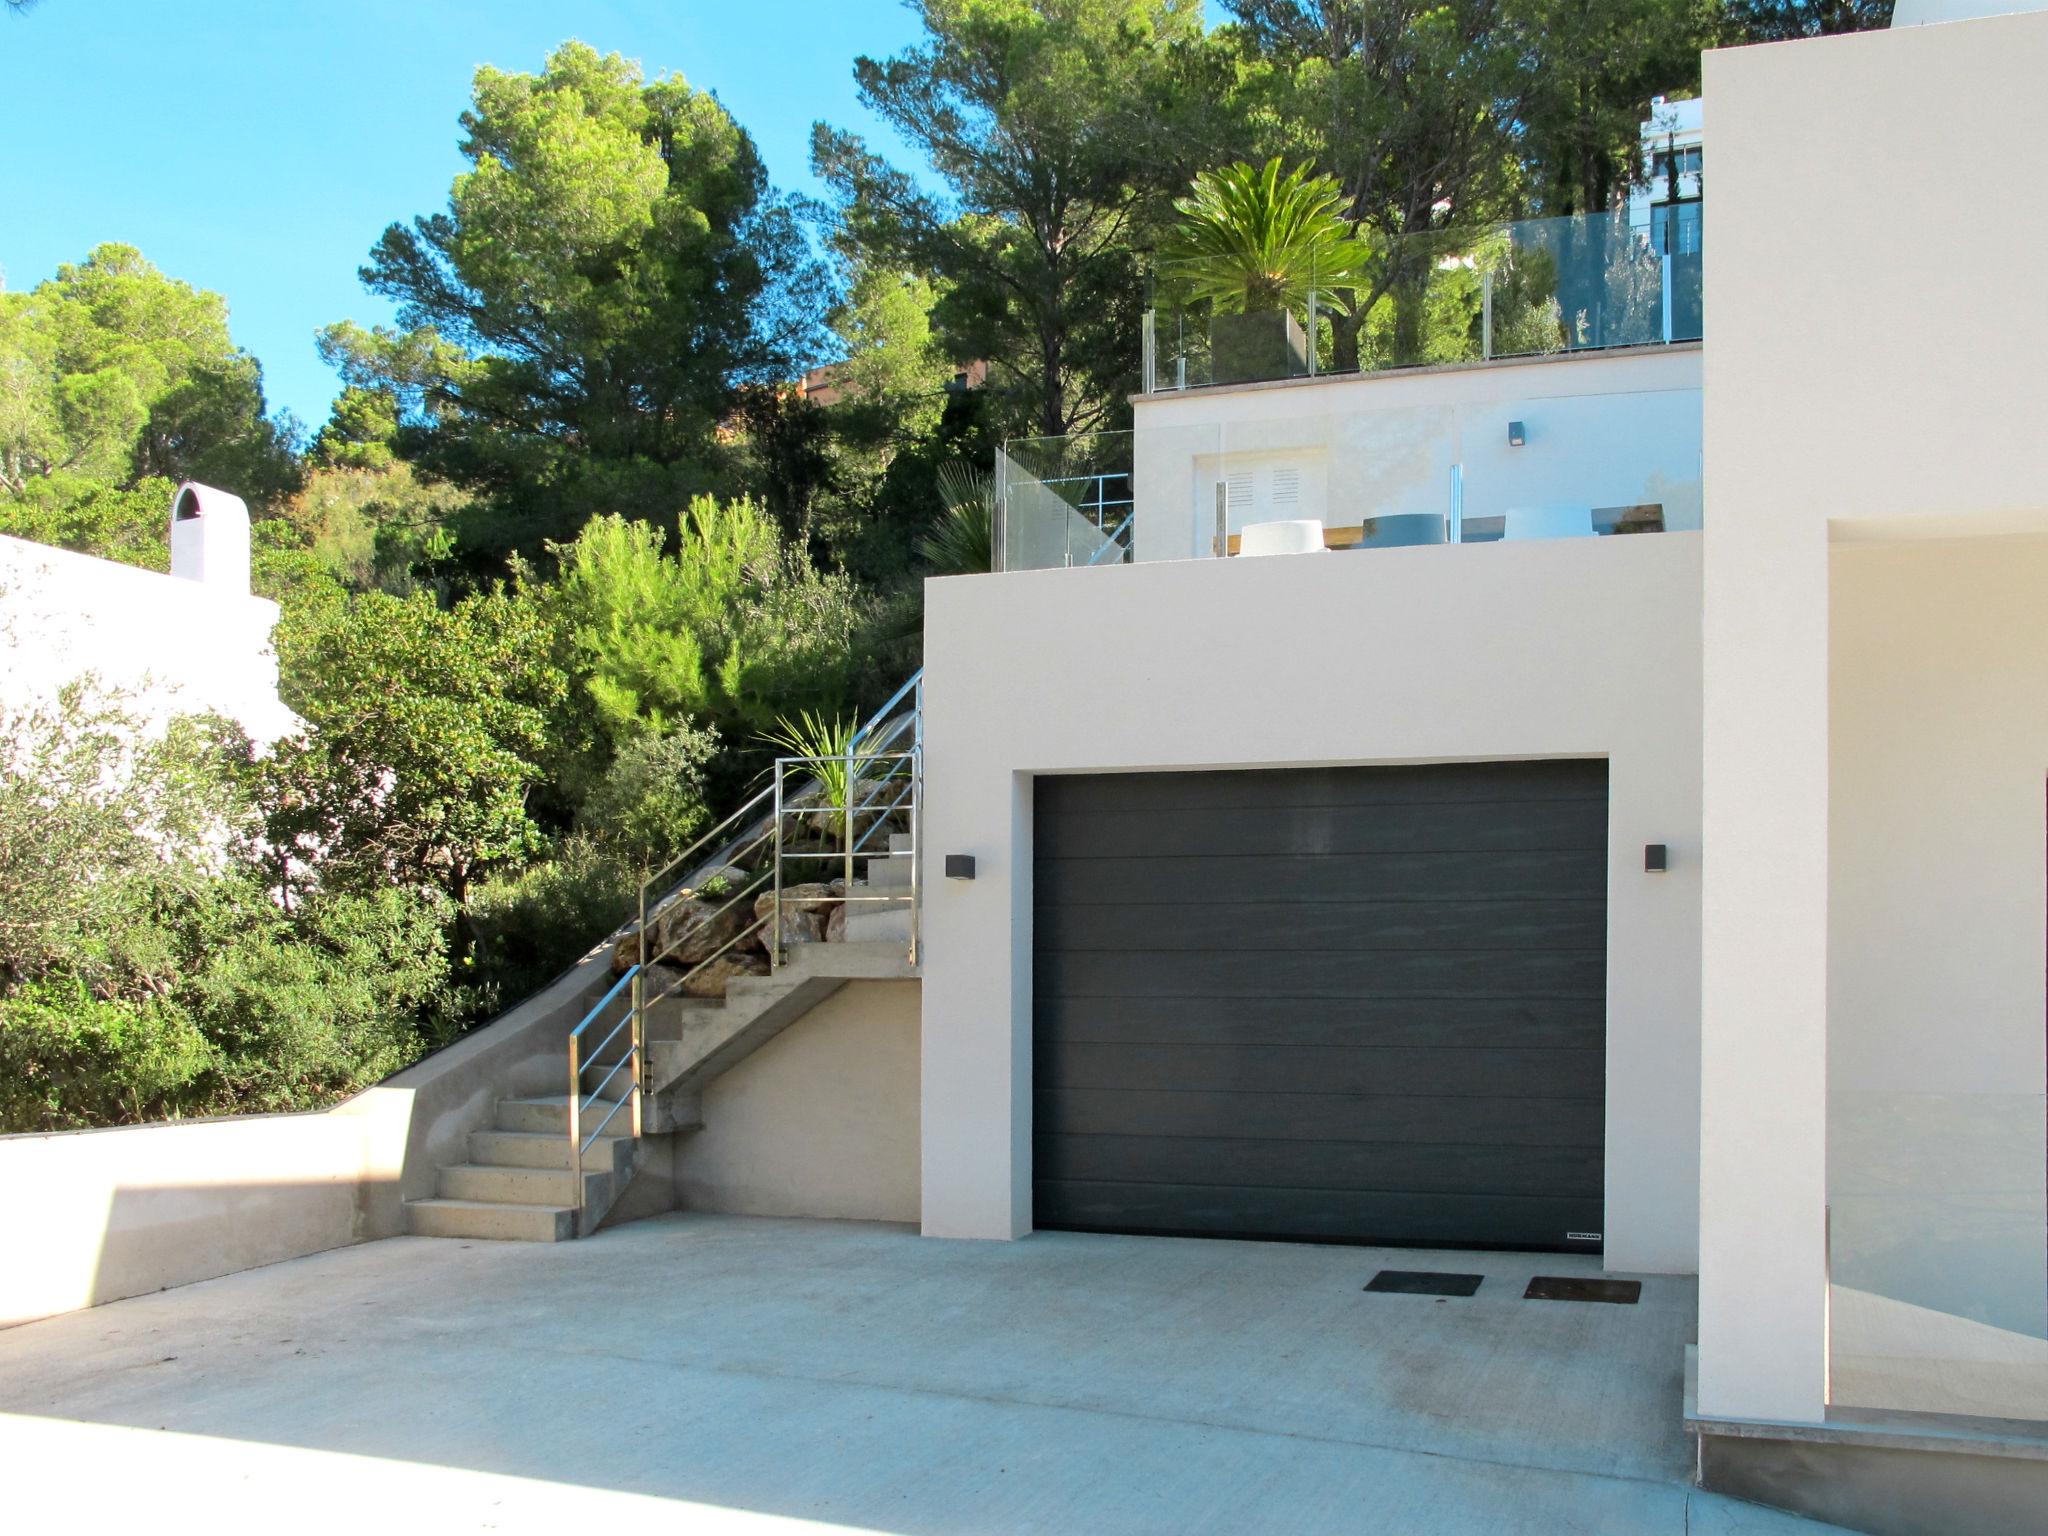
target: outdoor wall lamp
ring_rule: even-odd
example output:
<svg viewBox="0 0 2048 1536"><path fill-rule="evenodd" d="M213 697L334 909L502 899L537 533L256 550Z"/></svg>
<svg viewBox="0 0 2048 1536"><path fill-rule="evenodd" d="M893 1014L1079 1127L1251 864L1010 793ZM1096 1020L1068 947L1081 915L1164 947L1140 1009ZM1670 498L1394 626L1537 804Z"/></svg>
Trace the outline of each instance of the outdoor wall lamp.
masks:
<svg viewBox="0 0 2048 1536"><path fill-rule="evenodd" d="M1511 420L1508 424L1508 444L1512 447L1520 447L1526 444L1526 433L1525 422L1518 420Z"/></svg>
<svg viewBox="0 0 2048 1536"><path fill-rule="evenodd" d="M1644 867L1646 872L1666 872L1668 868L1668 847L1664 844L1646 844L1645 849Z"/></svg>
<svg viewBox="0 0 2048 1536"><path fill-rule="evenodd" d="M976 873L976 861L974 856L969 854L947 854L944 858L944 877L950 880L973 881Z"/></svg>

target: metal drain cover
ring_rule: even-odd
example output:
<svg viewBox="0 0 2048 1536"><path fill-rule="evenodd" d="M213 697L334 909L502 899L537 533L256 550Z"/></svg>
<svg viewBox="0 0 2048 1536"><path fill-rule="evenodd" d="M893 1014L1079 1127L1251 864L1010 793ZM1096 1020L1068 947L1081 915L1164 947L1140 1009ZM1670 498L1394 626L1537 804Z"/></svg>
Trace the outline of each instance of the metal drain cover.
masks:
<svg viewBox="0 0 2048 1536"><path fill-rule="evenodd" d="M1577 1277L1537 1276L1530 1281L1524 1293L1525 1299L1591 1302L1630 1305L1638 1303L1641 1287L1640 1281Z"/></svg>
<svg viewBox="0 0 2048 1536"><path fill-rule="evenodd" d="M1477 1291L1484 1277L1477 1274L1392 1270L1381 1270L1362 1288L1368 1292L1401 1294L1470 1297Z"/></svg>

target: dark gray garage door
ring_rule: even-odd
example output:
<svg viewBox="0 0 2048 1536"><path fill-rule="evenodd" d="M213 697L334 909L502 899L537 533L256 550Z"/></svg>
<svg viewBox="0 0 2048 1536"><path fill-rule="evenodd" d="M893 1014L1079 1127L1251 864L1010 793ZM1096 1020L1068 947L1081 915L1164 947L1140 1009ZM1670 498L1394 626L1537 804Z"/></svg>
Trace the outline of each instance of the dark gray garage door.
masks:
<svg viewBox="0 0 2048 1536"><path fill-rule="evenodd" d="M1408 1244L1595 1249L1602 1229L1607 775L1601 760L1385 768L1048 777L1035 786L1035 1222L1042 1227Z"/></svg>

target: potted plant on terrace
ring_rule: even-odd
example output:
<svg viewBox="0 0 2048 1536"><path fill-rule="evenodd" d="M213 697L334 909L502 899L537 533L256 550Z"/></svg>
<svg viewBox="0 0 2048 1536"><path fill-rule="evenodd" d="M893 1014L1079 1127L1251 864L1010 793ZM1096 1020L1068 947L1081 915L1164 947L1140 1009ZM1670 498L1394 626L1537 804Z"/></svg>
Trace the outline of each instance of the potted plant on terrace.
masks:
<svg viewBox="0 0 2048 1536"><path fill-rule="evenodd" d="M1168 287L1189 302L1208 304L1214 382L1244 382L1306 374L1311 339L1300 321L1313 303L1348 312L1342 294L1365 284L1367 253L1344 218L1348 203L1334 177L1311 175L1306 164L1285 172L1277 156L1259 168L1243 162L1197 175L1189 194L1174 203L1181 218L1161 250L1160 273Z"/></svg>

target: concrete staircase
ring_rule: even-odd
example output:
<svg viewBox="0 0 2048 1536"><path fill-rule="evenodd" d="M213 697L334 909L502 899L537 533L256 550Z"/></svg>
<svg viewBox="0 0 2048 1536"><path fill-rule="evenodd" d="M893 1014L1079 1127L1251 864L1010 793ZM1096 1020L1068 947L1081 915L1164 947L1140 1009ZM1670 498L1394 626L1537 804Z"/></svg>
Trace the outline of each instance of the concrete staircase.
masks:
<svg viewBox="0 0 2048 1536"><path fill-rule="evenodd" d="M648 1090L658 1119L700 1122L697 1095L705 1085L732 1068L851 980L914 977L904 943L855 941L793 945L780 969L768 977L736 977L722 1001L691 1001L650 1014L648 1030Z"/></svg>
<svg viewBox="0 0 2048 1536"><path fill-rule="evenodd" d="M645 1014L646 1098L642 1109L643 1137L689 1132L702 1126L700 1091L850 981L915 977L908 955L910 874L909 839L898 834L889 844L896 857L871 858L854 893L885 892L906 898L899 904L846 907L845 940L793 945L773 975L734 977L721 1000L670 997ZM607 1100L584 1105L584 1134L613 1114L603 1134L584 1154L584 1200L577 1206L566 1094L499 1099L492 1128L469 1133L466 1161L439 1169L436 1197L406 1202L415 1235L548 1242L589 1235L626 1191L640 1163L641 1145L630 1134L630 1108ZM627 1047L623 1031L604 1059L586 1064L593 1085Z"/></svg>
<svg viewBox="0 0 2048 1536"><path fill-rule="evenodd" d="M437 1197L407 1202L415 1235L560 1242L592 1231L633 1178L638 1150L631 1134L612 1134L630 1126L630 1109L620 1105L605 1131L584 1154L584 1198L579 1214L568 1132L569 1101L565 1095L499 1099L493 1129L469 1133L468 1161L439 1169ZM608 1101L585 1106L586 1125L602 1121L614 1106Z"/></svg>

